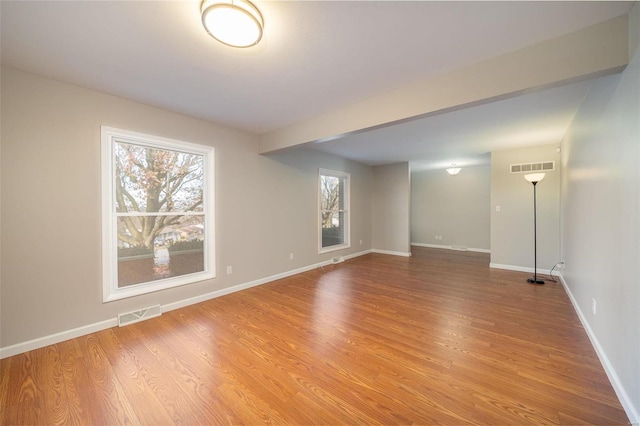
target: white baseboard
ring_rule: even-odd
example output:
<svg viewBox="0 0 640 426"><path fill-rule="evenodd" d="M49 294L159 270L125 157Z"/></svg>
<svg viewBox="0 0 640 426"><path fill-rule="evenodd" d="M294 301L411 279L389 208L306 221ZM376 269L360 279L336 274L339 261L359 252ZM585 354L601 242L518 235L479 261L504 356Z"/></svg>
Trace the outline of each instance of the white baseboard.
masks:
<svg viewBox="0 0 640 426"><path fill-rule="evenodd" d="M489 249L474 248L457 246L441 245L422 243L412 242L411 244L412 246L423 247L431 248L444 249L459 251L466 251L484 253L491 253L491 250Z"/></svg>
<svg viewBox="0 0 640 426"><path fill-rule="evenodd" d="M74 338L82 336L117 326L118 324L117 318L111 319L88 325L57 333L6 347L0 349L0 359L6 358L12 356L58 343Z"/></svg>
<svg viewBox="0 0 640 426"><path fill-rule="evenodd" d="M633 402L622 385L618 376L607 356L590 326L585 316L572 293L562 274L558 274L561 282L590 340L614 390L624 409L632 425L640 425L640 418L639 409L634 406Z"/></svg>
<svg viewBox="0 0 640 426"><path fill-rule="evenodd" d="M362 256L373 252L372 248L364 251L344 256L344 259L347 260Z"/></svg>
<svg viewBox="0 0 640 426"><path fill-rule="evenodd" d="M65 341L110 328L118 326L117 318L111 319L87 325L9 346L0 349L0 359L5 358ZM321 267L333 264L332 259L311 265L277 274L264 278L223 289L186 299L167 304L161 306L162 312L166 312L184 307L253 287L301 273ZM368 250L344 256L345 260L352 259L372 252L372 250Z"/></svg>
<svg viewBox="0 0 640 426"><path fill-rule="evenodd" d="M406 257L411 257L411 253L409 252L403 252L384 250L376 249L372 249L373 254L374 253L390 255Z"/></svg>
<svg viewBox="0 0 640 426"><path fill-rule="evenodd" d="M534 272L534 268L511 265L500 264L494 263L490 263L489 267L491 268L508 270L520 272L527 272L533 274ZM551 272L547 269L543 269L537 268L537 275L544 275L549 276ZM560 276L560 273L555 269L551 275L556 276Z"/></svg>
<svg viewBox="0 0 640 426"><path fill-rule="evenodd" d="M513 271L534 273L534 268L517 266L513 265L500 264L494 263L490 263L489 267L491 268L509 270Z"/></svg>

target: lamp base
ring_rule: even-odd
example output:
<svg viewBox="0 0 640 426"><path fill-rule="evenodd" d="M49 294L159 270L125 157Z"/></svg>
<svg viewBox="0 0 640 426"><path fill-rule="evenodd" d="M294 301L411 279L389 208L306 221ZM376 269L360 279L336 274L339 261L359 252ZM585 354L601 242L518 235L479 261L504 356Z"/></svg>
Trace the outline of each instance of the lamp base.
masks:
<svg viewBox="0 0 640 426"><path fill-rule="evenodd" d="M542 280L537 278L537 277L535 278L531 278L527 279L527 282L533 284L537 284L539 285L544 284L546 283Z"/></svg>

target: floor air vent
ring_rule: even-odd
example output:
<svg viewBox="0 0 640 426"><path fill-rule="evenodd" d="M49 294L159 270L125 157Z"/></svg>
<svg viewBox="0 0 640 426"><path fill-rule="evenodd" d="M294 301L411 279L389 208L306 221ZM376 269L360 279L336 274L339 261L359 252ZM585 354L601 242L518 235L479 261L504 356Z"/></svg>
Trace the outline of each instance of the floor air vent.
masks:
<svg viewBox="0 0 640 426"><path fill-rule="evenodd" d="M156 305L151 307L150 307L127 313L123 313L118 315L118 325L121 327L148 319L160 316L162 314L161 305Z"/></svg>

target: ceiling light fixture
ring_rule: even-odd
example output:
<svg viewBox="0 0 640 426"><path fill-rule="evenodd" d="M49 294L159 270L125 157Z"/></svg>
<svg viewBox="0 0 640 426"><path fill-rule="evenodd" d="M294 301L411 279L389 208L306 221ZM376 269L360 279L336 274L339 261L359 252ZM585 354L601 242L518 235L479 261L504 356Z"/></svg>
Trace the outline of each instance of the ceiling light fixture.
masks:
<svg viewBox="0 0 640 426"><path fill-rule="evenodd" d="M461 168L455 166L457 165L453 163L451 168L447 168L446 171L451 175L457 175L461 170Z"/></svg>
<svg viewBox="0 0 640 426"><path fill-rule="evenodd" d="M256 44L261 40L263 33L264 21L260 12L252 3L247 0L203 0L201 6L202 22L207 32L214 38L220 42L229 46L236 47L250 47Z"/></svg>

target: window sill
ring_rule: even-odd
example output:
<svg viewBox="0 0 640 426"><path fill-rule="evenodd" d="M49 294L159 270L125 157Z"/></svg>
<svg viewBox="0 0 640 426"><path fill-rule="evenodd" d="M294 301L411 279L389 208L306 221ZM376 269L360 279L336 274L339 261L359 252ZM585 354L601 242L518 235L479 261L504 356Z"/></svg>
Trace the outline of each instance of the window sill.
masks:
<svg viewBox="0 0 640 426"><path fill-rule="evenodd" d="M343 244L321 248L320 247L319 254L322 254L336 251L351 248L350 244L346 243L348 244Z"/></svg>

